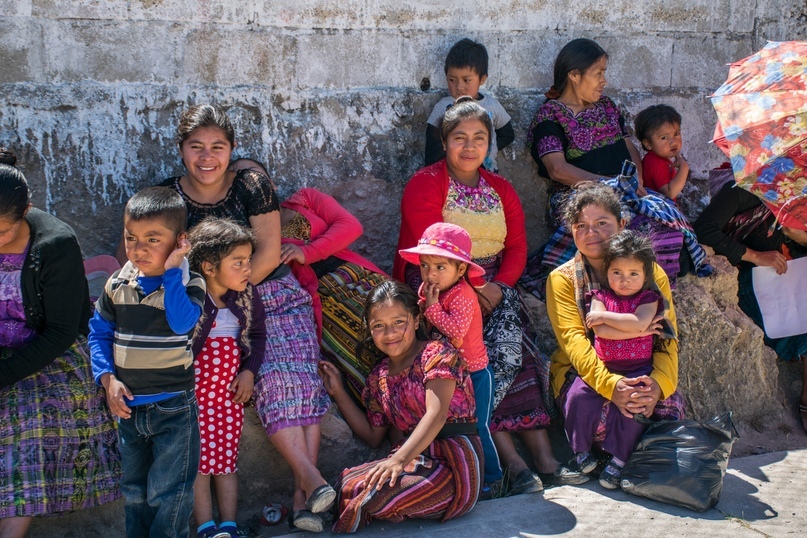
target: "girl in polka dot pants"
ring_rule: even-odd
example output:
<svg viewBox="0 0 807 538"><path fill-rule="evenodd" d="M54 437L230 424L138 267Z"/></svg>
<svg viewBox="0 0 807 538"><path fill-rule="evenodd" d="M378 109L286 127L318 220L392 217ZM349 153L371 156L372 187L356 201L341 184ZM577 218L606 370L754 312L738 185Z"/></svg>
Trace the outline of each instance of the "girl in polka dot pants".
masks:
<svg viewBox="0 0 807 538"><path fill-rule="evenodd" d="M193 349L195 360L195 386L199 410L201 452L198 475L194 487L194 518L199 526L196 533L203 538L227 538L237 536L236 515L238 491L237 463L243 420L243 406L252 396L254 380L260 366L266 347L265 311L259 295L249 282L254 239L250 231L227 219L205 219L193 229L189 237L192 247L189 257L190 267L204 276L207 287L205 307L194 334ZM215 489L221 523L217 526L213 518L211 482Z"/></svg>

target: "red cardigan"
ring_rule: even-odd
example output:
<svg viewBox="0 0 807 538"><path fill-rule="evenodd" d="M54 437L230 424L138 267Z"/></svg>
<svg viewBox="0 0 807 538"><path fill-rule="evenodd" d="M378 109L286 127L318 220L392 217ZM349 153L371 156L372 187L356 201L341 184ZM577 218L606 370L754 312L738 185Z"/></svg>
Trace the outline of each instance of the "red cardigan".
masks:
<svg viewBox="0 0 807 538"><path fill-rule="evenodd" d="M359 221L332 197L312 188L304 188L291 195L281 206L298 212L310 223L311 229L310 240L306 242L289 238L282 238L282 243L291 243L300 247L306 257L306 265L301 265L295 262L291 264L292 271L302 287L312 296L314 312L320 337L322 329L322 306L317 292L318 280L314 271L309 264L323 260L333 256L360 266L370 271L384 275L385 273L369 260L346 248L362 235L363 229Z"/></svg>
<svg viewBox="0 0 807 538"><path fill-rule="evenodd" d="M397 250L414 247L427 227L435 223L443 221L442 210L448 193L449 179L445 159L416 172L405 187L401 203L401 223ZM502 201L507 231L499 269L493 280L513 288L525 269L527 254L527 241L524 215L520 200L512 185L501 176L480 168L479 172L481 176L498 194ZM393 269L393 277L400 281L404 281L406 263L396 251ZM480 278L471 280L476 287L484 284L484 280Z"/></svg>

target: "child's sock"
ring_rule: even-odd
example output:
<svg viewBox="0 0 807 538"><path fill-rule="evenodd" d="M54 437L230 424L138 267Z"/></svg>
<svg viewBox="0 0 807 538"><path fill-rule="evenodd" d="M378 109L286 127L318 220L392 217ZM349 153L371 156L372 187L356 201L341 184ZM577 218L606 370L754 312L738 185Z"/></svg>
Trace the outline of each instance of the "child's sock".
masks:
<svg viewBox="0 0 807 538"><path fill-rule="evenodd" d="M625 465L627 463L617 458L612 456L609 463L610 463L617 467L621 470Z"/></svg>
<svg viewBox="0 0 807 538"><path fill-rule="evenodd" d="M576 461L579 465L590 458L591 458L591 456L590 452L586 451L582 452L577 452L575 455Z"/></svg>
<svg viewBox="0 0 807 538"><path fill-rule="evenodd" d="M200 534L212 528L216 528L216 525L214 520L210 520L210 521L204 523L197 527L197 533Z"/></svg>
<svg viewBox="0 0 807 538"><path fill-rule="evenodd" d="M232 534L237 533L237 525L235 521L223 521L218 527L220 531L224 532L228 532Z"/></svg>

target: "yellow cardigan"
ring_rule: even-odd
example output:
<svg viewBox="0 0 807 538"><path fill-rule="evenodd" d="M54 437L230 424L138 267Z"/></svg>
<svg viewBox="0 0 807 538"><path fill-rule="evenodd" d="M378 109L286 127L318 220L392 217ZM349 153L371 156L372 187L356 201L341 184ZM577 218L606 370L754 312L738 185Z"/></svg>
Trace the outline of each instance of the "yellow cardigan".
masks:
<svg viewBox="0 0 807 538"><path fill-rule="evenodd" d="M566 372L573 366L584 381L606 399L610 400L617 382L625 376L610 373L597 355L591 342L586 335L585 321L581 319L575 298L575 292L572 281L558 268L551 273L548 279L546 304L548 313L559 347L552 356L550 369L551 383L557 397L565 379ZM662 350L654 352L652 378L658 383L662 393L662 399L666 399L676 390L678 379L678 340L671 339L664 341ZM677 322L668 277L660 266L655 263L654 272L654 279L662 294L670 304L669 319L677 334ZM566 263L574 263L573 259Z"/></svg>

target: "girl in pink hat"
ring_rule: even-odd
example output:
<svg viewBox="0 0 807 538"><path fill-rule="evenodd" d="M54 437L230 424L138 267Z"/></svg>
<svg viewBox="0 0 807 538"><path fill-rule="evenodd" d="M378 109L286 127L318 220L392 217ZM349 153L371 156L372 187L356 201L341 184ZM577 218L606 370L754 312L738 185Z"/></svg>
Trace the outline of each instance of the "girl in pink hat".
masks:
<svg viewBox="0 0 807 538"><path fill-rule="evenodd" d="M489 365L487 351L483 341L483 318L476 292L468 281L468 277L481 277L486 273L482 267L471 261L470 255L472 241L465 229L453 224L441 222L429 226L424 232L416 247L398 251L404 260L420 267L422 282L418 294L424 309L424 315L434 328L448 338L453 346L458 349L468 368L473 385L476 401L477 428L482 444L485 460L485 481L488 485L502 477L500 462L489 429L493 398L493 372Z"/></svg>

